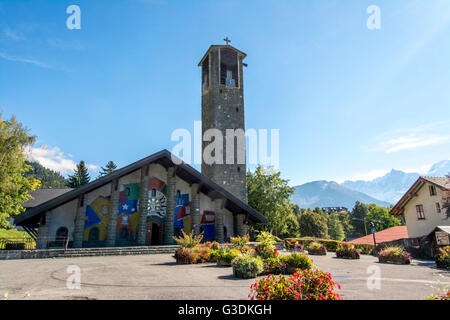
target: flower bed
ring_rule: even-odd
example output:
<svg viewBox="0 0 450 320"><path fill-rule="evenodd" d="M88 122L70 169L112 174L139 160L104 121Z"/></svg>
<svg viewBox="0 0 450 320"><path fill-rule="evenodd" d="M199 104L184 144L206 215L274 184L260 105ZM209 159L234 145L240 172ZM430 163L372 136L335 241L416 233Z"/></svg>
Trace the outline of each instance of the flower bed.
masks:
<svg viewBox="0 0 450 320"><path fill-rule="evenodd" d="M412 258L410 254L401 248L399 247L387 247L380 251L378 258L380 263L384 263L405 264L410 264L412 260Z"/></svg>
<svg viewBox="0 0 450 320"><path fill-rule="evenodd" d="M282 257L277 256L275 257L271 257L264 259L263 260L263 273L267 275L270 274L286 274L287 272L288 266L286 260Z"/></svg>
<svg viewBox="0 0 450 320"><path fill-rule="evenodd" d="M342 298L334 291L336 285L340 290L340 286L334 283L330 274L316 269L314 270L298 270L298 272L288 277L282 275L278 276L270 275L257 281L250 288L249 298L253 300L338 300Z"/></svg>
<svg viewBox="0 0 450 320"><path fill-rule="evenodd" d="M242 254L233 259L231 264L233 269L233 275L236 277L246 279L251 278L255 278L263 272L263 263L261 258L253 256L249 254Z"/></svg>
<svg viewBox="0 0 450 320"><path fill-rule="evenodd" d="M446 246L446 247L439 248L435 258L437 268L438 267L439 268L450 269L450 246Z"/></svg>
<svg viewBox="0 0 450 320"><path fill-rule="evenodd" d="M336 254L337 258L350 259L360 259L360 254L359 250L356 249L354 244L344 242L340 244L338 249L336 250Z"/></svg>
<svg viewBox="0 0 450 320"><path fill-rule="evenodd" d="M195 252L190 248L185 248L181 247L176 250L175 255L176 263L179 264L192 264L197 263L198 259L198 254Z"/></svg>
<svg viewBox="0 0 450 320"><path fill-rule="evenodd" d="M327 250L324 246L317 242L311 242L307 248L308 254L315 255L326 255L327 251Z"/></svg>

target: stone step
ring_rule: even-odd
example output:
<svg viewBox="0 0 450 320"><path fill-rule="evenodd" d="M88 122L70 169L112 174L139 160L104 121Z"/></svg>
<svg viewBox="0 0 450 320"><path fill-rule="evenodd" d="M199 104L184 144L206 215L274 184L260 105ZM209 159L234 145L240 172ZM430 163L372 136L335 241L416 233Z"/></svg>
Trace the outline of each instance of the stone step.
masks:
<svg viewBox="0 0 450 320"><path fill-rule="evenodd" d="M163 254L174 253L177 247L178 246L153 246L149 247L122 247L100 248L77 248L69 249L65 252L58 255L59 258L70 257L96 256L126 255L156 254Z"/></svg>

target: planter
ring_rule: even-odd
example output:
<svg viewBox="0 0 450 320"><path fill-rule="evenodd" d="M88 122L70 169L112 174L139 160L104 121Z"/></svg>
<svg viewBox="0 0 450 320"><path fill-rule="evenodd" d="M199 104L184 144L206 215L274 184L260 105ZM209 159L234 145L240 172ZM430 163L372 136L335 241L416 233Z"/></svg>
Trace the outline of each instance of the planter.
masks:
<svg viewBox="0 0 450 320"><path fill-rule="evenodd" d="M387 258L380 258L379 256L379 262L382 263L399 264L410 264L410 260L403 260L402 258L394 259L396 258L391 258L385 259Z"/></svg>
<svg viewBox="0 0 450 320"><path fill-rule="evenodd" d="M322 250L308 250L308 254L313 255L326 255L327 252Z"/></svg>
<svg viewBox="0 0 450 320"><path fill-rule="evenodd" d="M237 278L245 279L249 279L256 278L258 274L254 273L250 275L246 274L247 275L241 274L237 272L233 269L233 276Z"/></svg>
<svg viewBox="0 0 450 320"><path fill-rule="evenodd" d="M217 265L220 266L225 266L230 267L231 265L232 264L222 260L217 260Z"/></svg>
<svg viewBox="0 0 450 320"><path fill-rule="evenodd" d="M176 259L176 264L192 264L191 260L189 259Z"/></svg>
<svg viewBox="0 0 450 320"><path fill-rule="evenodd" d="M353 254L349 255L336 254L336 257L342 259L360 259L360 255L357 253L351 253Z"/></svg>

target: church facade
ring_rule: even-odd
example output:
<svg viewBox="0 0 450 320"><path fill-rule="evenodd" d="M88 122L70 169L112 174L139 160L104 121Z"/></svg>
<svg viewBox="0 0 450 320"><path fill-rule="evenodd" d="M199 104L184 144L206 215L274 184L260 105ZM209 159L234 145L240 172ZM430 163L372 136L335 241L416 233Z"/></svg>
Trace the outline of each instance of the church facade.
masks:
<svg viewBox="0 0 450 320"><path fill-rule="evenodd" d="M234 163L230 164L210 164L202 163L202 174L182 161L174 161L175 157L167 150L163 150L89 183L77 189L71 190L27 210L15 218L16 225L22 226L37 240L37 247L42 249L61 246L64 239L68 239L70 246L75 248L88 247L140 246L170 244L174 243L173 236L181 235L181 230L198 234L203 232L205 240L224 242L231 236L247 234L249 225L260 222L267 223L266 218L255 210L247 205L246 174L245 158L239 162L239 152L245 152L245 142L243 150L233 150ZM246 55L228 44L221 46L211 46L199 64L202 68L202 131L212 128L216 128L225 134L226 129L245 130L243 94L243 60Z"/></svg>

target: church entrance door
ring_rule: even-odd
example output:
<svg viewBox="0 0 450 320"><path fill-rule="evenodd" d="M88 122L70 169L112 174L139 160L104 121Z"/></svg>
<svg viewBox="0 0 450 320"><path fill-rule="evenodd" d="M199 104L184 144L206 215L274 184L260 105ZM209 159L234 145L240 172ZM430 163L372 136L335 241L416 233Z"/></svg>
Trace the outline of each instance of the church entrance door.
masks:
<svg viewBox="0 0 450 320"><path fill-rule="evenodd" d="M147 223L146 234L146 245L160 245L161 243L161 235L160 229L161 229L159 224L154 222L149 222Z"/></svg>

